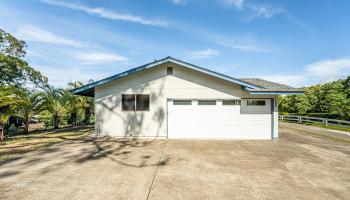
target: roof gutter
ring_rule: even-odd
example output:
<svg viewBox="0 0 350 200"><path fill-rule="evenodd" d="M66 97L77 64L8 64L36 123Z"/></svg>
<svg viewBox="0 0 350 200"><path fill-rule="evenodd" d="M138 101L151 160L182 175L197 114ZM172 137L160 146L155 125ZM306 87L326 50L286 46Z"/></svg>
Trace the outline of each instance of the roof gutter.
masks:
<svg viewBox="0 0 350 200"><path fill-rule="evenodd" d="M273 89L270 90L272 91L260 91L256 89L243 86L242 85L242 89L248 92L250 93L248 94L257 95L264 95L268 94L273 95L299 95L304 94L304 91L287 90L277 91L273 91Z"/></svg>
<svg viewBox="0 0 350 200"><path fill-rule="evenodd" d="M253 91L251 92L250 93L250 94L255 95L265 94L278 95L300 95L305 93L302 91Z"/></svg>

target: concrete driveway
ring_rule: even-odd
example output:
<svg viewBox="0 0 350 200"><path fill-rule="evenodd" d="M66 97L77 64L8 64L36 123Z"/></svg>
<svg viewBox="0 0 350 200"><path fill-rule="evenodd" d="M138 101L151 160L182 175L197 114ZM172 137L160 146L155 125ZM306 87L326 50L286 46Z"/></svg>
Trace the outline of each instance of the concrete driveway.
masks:
<svg viewBox="0 0 350 200"><path fill-rule="evenodd" d="M0 161L0 199L110 199L264 199L346 199L350 197L350 143L319 137L311 136L304 132L293 129L293 125L281 124L280 139L276 141L230 141L178 140L134 140L87 137L83 139L72 140L28 153L10 160ZM308 130L308 126L303 129Z"/></svg>

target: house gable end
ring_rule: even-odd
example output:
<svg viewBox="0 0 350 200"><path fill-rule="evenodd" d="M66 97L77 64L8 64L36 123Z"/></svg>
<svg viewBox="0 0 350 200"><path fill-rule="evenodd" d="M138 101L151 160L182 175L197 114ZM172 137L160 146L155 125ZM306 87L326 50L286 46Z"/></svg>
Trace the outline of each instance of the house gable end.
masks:
<svg viewBox="0 0 350 200"><path fill-rule="evenodd" d="M155 61L141 66L115 75L83 86L79 88L77 88L71 91L72 93L80 95L91 96L93 95L95 87L101 85L108 83L112 81L120 79L134 74L143 72L144 70L148 69L167 63L171 63L179 65L183 67L189 68L206 74L222 79L233 83L238 84L244 87L253 88L262 88L262 87L246 82L242 80L238 79L225 75L194 65L180 60L169 57L167 57L160 60Z"/></svg>
<svg viewBox="0 0 350 200"><path fill-rule="evenodd" d="M248 92L243 91L239 84L233 84L231 82L194 70L175 63L167 62L145 70L141 73L137 73L100 85L95 87L96 97L113 95L117 92L128 93L133 93L137 94L142 93L148 93L152 91L151 93L156 95L162 93L162 90L169 90L178 91L179 94L194 90L204 91L204 93L211 91L211 94L225 94L239 98ZM173 75L167 75L167 67L173 67Z"/></svg>

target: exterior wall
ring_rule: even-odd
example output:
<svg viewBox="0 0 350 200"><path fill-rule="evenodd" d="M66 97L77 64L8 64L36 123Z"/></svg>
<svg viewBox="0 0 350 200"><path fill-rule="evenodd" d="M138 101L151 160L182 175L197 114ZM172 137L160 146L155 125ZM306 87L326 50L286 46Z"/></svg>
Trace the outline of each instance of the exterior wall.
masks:
<svg viewBox="0 0 350 200"><path fill-rule="evenodd" d="M95 90L95 128L98 135L105 135L125 137L126 136L153 137L167 137L167 99L223 99L258 98L275 98L271 95L263 96L259 95L250 96L247 92L242 90L240 85L216 78L206 74L171 63L166 63L143 71L96 87ZM150 94L150 111L122 111L121 104L121 94ZM173 66L173 75L166 75L166 67Z"/></svg>

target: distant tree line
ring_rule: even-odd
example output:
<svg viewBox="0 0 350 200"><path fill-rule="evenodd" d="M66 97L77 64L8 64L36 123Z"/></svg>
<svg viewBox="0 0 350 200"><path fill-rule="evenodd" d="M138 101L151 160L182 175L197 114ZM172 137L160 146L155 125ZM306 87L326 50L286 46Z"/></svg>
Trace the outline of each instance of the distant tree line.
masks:
<svg viewBox="0 0 350 200"><path fill-rule="evenodd" d="M69 124L73 126L77 125L79 121L86 124L90 124L90 118L93 111L93 99L89 97L77 96L72 94L69 90L82 86L82 82L71 82L64 88L58 88L49 84L47 78L28 64L24 59L26 52L26 43L16 38L12 35L0 29L0 130L0 141L4 140L4 136L8 133L12 124L10 118L15 118L19 120L24 133L28 133L30 121L33 117L38 115L47 125L56 129L63 124Z"/></svg>
<svg viewBox="0 0 350 200"><path fill-rule="evenodd" d="M350 120L350 75L345 79L339 80L327 83L317 85L305 88L305 95L298 95L284 96L280 97L279 102L279 110L282 114L286 113L304 115L311 116L329 118L346 120Z"/></svg>

